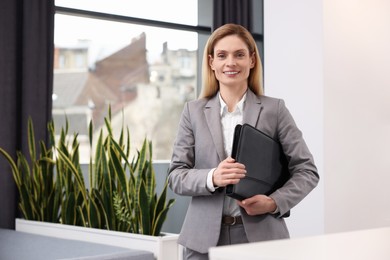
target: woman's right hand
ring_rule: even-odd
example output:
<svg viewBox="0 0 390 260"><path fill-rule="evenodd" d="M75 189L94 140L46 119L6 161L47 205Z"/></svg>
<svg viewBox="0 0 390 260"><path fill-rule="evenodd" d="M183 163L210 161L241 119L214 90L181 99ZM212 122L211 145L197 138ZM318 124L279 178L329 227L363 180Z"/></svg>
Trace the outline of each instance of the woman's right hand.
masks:
<svg viewBox="0 0 390 260"><path fill-rule="evenodd" d="M232 158L231 157L227 157L226 159L219 163L218 167L217 167L213 173L213 178L212 178L214 186L217 187L224 187L230 184L237 184L240 180L240 179L244 178L246 173L245 167L246 166L242 164L237 162Z"/></svg>

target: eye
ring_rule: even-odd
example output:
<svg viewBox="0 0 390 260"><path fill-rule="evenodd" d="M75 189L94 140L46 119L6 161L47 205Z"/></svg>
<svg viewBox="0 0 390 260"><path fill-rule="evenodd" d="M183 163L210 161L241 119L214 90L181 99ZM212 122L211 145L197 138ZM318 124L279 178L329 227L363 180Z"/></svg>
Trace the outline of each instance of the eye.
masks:
<svg viewBox="0 0 390 260"><path fill-rule="evenodd" d="M247 55L243 52L238 52L236 55L237 57L242 58L246 56Z"/></svg>
<svg viewBox="0 0 390 260"><path fill-rule="evenodd" d="M223 53L218 53L217 56L219 59L222 59L226 57L227 56Z"/></svg>

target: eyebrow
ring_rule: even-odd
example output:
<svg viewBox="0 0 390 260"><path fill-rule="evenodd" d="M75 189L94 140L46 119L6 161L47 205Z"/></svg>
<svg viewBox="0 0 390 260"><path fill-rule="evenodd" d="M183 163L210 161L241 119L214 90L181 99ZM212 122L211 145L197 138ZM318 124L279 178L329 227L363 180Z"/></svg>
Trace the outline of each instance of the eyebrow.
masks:
<svg viewBox="0 0 390 260"><path fill-rule="evenodd" d="M245 51L243 52L248 51L249 53L249 50L248 50L244 48L245 49L240 49L233 51L236 52ZM227 52L227 51L222 49L221 51L221 49L217 49L216 52Z"/></svg>

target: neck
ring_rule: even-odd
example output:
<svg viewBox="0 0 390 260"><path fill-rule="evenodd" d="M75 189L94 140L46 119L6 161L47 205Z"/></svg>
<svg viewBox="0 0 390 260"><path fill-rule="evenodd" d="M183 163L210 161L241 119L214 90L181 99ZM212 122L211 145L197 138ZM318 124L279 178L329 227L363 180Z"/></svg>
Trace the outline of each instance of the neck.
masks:
<svg viewBox="0 0 390 260"><path fill-rule="evenodd" d="M229 113L230 112L234 111L237 104L242 98L247 90L247 87L238 89L226 88L222 88L220 89L220 93L222 98L226 104L228 108Z"/></svg>

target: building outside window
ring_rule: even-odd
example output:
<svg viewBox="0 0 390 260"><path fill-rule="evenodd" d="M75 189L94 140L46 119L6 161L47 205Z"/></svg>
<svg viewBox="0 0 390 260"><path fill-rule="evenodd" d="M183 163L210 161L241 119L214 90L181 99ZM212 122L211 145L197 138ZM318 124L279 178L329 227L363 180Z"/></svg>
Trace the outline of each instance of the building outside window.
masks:
<svg viewBox="0 0 390 260"><path fill-rule="evenodd" d="M153 142L153 160L169 160L172 152L172 147L183 106L186 101L196 98L198 62L198 36L196 32L137 23L114 21L97 17L93 18L75 14L56 13L55 18L53 116L57 132L68 120L71 134L78 132L80 144L80 158L82 163L88 163L90 156L88 133L88 125L91 119L94 125L94 141L104 125L104 119L110 105L112 113L113 134L119 135L123 120L125 126L129 127L132 147L139 149L145 136ZM73 1L67 0L56 0L56 6L78 10L82 10L171 23L197 25L197 0L168 0L163 1L151 0L136 1L128 0L112 1L82 0Z"/></svg>

